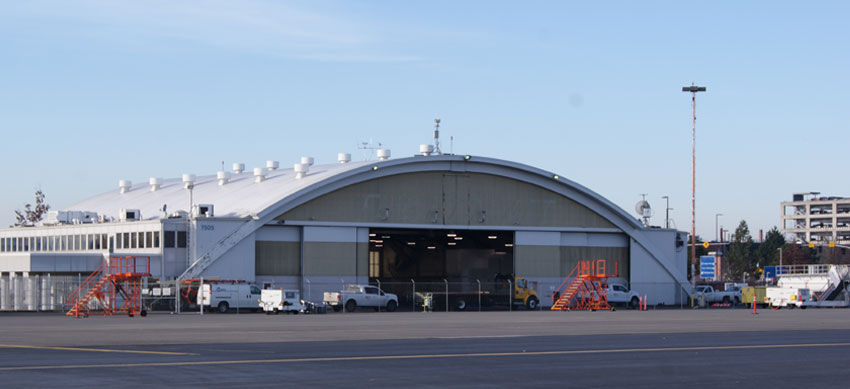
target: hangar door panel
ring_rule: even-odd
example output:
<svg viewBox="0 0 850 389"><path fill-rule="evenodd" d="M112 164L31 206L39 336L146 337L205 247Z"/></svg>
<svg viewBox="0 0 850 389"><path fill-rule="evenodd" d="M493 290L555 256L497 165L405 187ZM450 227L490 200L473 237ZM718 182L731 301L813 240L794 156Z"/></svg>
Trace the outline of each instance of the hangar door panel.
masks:
<svg viewBox="0 0 850 389"><path fill-rule="evenodd" d="M470 197L469 182L469 175L465 174L455 174L445 173L442 178L442 192L441 196L442 208L442 224L453 225L469 225L469 201Z"/></svg>
<svg viewBox="0 0 850 389"><path fill-rule="evenodd" d="M578 202L546 189L515 179L481 173L419 172L384 177L351 185L310 201L278 217L287 220L357 222L384 222L391 223L490 226L522 226L615 228L613 224Z"/></svg>
<svg viewBox="0 0 850 389"><path fill-rule="evenodd" d="M598 247L576 246L560 246L560 277L566 277L574 269L580 260L593 260L602 259L617 262L617 269L620 277L625 278L629 278L629 247Z"/></svg>
<svg viewBox="0 0 850 389"><path fill-rule="evenodd" d="M300 242L255 241L255 269L256 275L283 276L300 276Z"/></svg>

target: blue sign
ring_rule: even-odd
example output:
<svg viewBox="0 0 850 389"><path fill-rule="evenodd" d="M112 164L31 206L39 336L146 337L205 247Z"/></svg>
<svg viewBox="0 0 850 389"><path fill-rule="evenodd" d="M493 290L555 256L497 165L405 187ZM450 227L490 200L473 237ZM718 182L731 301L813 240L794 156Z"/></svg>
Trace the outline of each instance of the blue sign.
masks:
<svg viewBox="0 0 850 389"><path fill-rule="evenodd" d="M715 262L715 257L711 256L700 256L700 278L715 278L716 269Z"/></svg>
<svg viewBox="0 0 850 389"><path fill-rule="evenodd" d="M765 266L764 269L764 278L769 278L771 279L776 277L776 266Z"/></svg>

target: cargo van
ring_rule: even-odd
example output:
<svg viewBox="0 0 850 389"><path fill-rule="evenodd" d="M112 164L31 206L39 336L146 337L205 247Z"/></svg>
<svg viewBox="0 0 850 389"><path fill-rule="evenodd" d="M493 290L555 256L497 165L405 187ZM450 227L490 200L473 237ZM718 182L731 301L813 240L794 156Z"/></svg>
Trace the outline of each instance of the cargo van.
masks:
<svg viewBox="0 0 850 389"><path fill-rule="evenodd" d="M214 309L221 313L225 313L232 309L245 309L258 310L257 302L261 297L261 289L255 285L248 284L216 283L211 284L205 283L202 288L203 292L198 294L198 303L206 309Z"/></svg>

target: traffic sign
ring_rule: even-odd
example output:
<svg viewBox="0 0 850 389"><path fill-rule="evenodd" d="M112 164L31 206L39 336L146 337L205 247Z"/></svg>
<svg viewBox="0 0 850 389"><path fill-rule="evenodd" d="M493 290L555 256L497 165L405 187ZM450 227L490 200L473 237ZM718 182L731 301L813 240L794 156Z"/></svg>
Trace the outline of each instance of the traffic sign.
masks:
<svg viewBox="0 0 850 389"><path fill-rule="evenodd" d="M709 242L706 241L702 243L703 247L707 249L709 246L710 245Z"/></svg>
<svg viewBox="0 0 850 389"><path fill-rule="evenodd" d="M830 248L834 248L835 246L835 242L829 242L829 246Z"/></svg>
<svg viewBox="0 0 850 389"><path fill-rule="evenodd" d="M715 256L700 256L700 278L716 278L716 273Z"/></svg>
<svg viewBox="0 0 850 389"><path fill-rule="evenodd" d="M815 246L814 242L809 242L808 245L809 248L814 248Z"/></svg>

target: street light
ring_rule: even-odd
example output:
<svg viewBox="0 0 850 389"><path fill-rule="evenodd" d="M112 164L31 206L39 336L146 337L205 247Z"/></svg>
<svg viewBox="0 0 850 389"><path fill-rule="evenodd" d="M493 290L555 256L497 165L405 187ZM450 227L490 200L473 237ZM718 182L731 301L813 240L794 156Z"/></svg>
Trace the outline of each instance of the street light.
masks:
<svg viewBox="0 0 850 389"><path fill-rule="evenodd" d="M723 214L719 213L718 212L715 216L715 225L716 237L716 241L718 241L719 237L718 220L719 216L723 216Z"/></svg>
<svg viewBox="0 0 850 389"><path fill-rule="evenodd" d="M682 92L688 92L692 94L692 218L691 241L691 285L693 289L695 286L695 267L696 263L695 226L695 123L696 119L695 110L695 97L697 92L705 92L707 87L701 87L695 86L692 82L692 86L686 86L682 88Z"/></svg>

